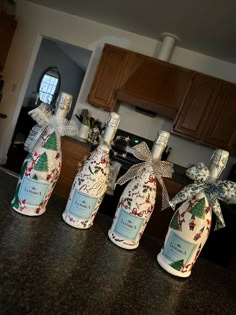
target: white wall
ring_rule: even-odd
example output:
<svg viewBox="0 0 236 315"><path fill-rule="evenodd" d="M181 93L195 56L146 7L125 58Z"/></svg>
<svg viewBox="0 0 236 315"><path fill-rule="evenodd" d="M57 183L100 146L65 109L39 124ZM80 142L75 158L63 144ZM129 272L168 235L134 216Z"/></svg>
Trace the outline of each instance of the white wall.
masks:
<svg viewBox="0 0 236 315"><path fill-rule="evenodd" d="M42 36L53 38L94 51L81 88L81 92L77 101L75 112L86 106L95 117L105 121L108 116L108 113L87 104L86 100L103 46L105 42L119 46L151 56L156 55L160 45L158 41L104 25L54 10L20 0L17 3L18 26L8 57L4 73L5 84L1 106L1 112L7 113L8 119L0 122L0 161L5 162L6 156L28 83L40 43ZM172 57L171 62L212 75L224 79L236 82L236 66L213 58L180 48L176 48ZM159 128L171 129L171 124L166 120L159 117L151 118L135 112L132 106L121 105L119 112L121 115L121 128L143 136L153 140ZM170 142L173 149L170 159L176 163L185 166L194 163L199 160L207 161L212 153L211 149L204 147L182 139L178 137L172 136ZM233 158L229 165L236 162Z"/></svg>

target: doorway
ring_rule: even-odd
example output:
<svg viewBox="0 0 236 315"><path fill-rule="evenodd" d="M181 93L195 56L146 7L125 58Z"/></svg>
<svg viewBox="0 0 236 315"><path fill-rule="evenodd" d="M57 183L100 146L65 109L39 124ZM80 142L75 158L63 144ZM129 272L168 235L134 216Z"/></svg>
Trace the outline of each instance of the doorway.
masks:
<svg viewBox="0 0 236 315"><path fill-rule="evenodd" d="M56 67L60 75L60 88L58 92L62 91L72 95L73 96L73 100L70 112L68 113L67 117L69 120L72 116L83 81L92 53L92 51L57 40L47 38L43 38L39 49L24 98L23 102L7 157L6 168L18 174L20 174L21 166L28 152L24 151L24 143L30 131L36 122L28 115L28 112L39 105L42 100L39 99L39 84L46 69ZM52 103L53 107L56 104Z"/></svg>

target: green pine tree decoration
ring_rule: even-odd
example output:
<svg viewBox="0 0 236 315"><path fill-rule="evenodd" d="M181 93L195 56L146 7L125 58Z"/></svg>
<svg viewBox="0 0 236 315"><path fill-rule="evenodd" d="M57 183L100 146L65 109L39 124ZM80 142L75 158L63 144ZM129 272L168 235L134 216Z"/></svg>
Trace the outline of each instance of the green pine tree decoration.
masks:
<svg viewBox="0 0 236 315"><path fill-rule="evenodd" d="M55 151L58 151L57 141L56 132L54 131L49 137L44 145L44 148L47 149Z"/></svg>
<svg viewBox="0 0 236 315"><path fill-rule="evenodd" d="M184 260L182 259L177 261L176 261L170 264L171 267L179 271L182 269L184 262Z"/></svg>
<svg viewBox="0 0 236 315"><path fill-rule="evenodd" d="M201 219L204 219L205 217L205 199L204 197L200 199L192 208L190 212L192 215Z"/></svg>
<svg viewBox="0 0 236 315"><path fill-rule="evenodd" d="M37 180L38 180L38 178L36 174L34 174L32 178L32 179Z"/></svg>
<svg viewBox="0 0 236 315"><path fill-rule="evenodd" d="M48 172L48 158L46 152L44 152L36 163L34 168L36 171L47 172Z"/></svg>
<svg viewBox="0 0 236 315"><path fill-rule="evenodd" d="M179 230L179 216L178 211L176 211L170 223L170 228L171 228L175 230Z"/></svg>

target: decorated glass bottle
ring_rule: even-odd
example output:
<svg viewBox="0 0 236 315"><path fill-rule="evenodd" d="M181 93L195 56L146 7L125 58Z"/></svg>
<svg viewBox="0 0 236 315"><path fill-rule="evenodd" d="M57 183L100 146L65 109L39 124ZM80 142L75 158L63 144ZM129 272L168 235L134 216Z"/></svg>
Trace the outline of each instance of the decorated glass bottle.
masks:
<svg viewBox="0 0 236 315"><path fill-rule="evenodd" d="M66 116L70 108L72 100L72 96L62 92L57 99L56 112L54 117L47 109L46 105L44 104L33 110L30 113L35 120L42 123L38 133L34 134L34 139L29 139L32 141L33 145L32 149L24 160L14 196L11 205L14 210L24 215L33 216L39 216L45 212L47 203L55 186L61 170L61 133L57 130L62 128Z"/></svg>
<svg viewBox="0 0 236 315"><path fill-rule="evenodd" d="M116 245L125 249L134 249L138 247L142 235L154 209L156 198L156 185L158 174L156 176L153 163L157 162L168 165L169 162L161 162L160 159L163 152L167 144L170 134L164 130L160 130L157 138L154 143L152 150L152 154L150 154L150 161L136 166L139 168L132 180L129 183L124 190L120 198L113 221L112 225L108 233L109 238ZM171 165L170 171L172 174L172 163ZM127 172L132 172L131 169ZM120 178L117 183L121 180Z"/></svg>
<svg viewBox="0 0 236 315"><path fill-rule="evenodd" d="M120 115L114 112L110 114L102 140L96 149L92 152L76 175L72 186L66 208L62 216L66 223L76 228L83 229L87 229L91 227L100 205L107 189L108 180L110 165L109 153L110 149L110 145L114 137L120 121Z"/></svg>
<svg viewBox="0 0 236 315"><path fill-rule="evenodd" d="M170 204L174 208L177 203L186 200L175 212L170 223L163 247L157 257L157 260L161 267L173 275L181 277L186 277L190 276L193 267L209 235L211 227L213 206L216 209L215 214L224 227L224 222L217 199L217 190L223 188L224 183L222 180L218 185L214 184L225 167L228 159L229 153L226 151L218 149L214 153L208 170L203 163L199 163L188 170L187 175L192 179L196 179L195 183L187 186L174 197ZM230 187L230 182L225 183ZM226 198L222 193L222 199Z"/></svg>

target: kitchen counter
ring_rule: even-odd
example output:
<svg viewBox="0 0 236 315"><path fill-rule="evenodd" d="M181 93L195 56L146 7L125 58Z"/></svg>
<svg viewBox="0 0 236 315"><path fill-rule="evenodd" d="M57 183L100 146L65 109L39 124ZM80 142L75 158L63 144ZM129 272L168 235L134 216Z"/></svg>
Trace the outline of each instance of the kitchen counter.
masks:
<svg viewBox="0 0 236 315"><path fill-rule="evenodd" d="M10 207L10 201L14 192L17 179L0 170L0 258L0 314L126 314L189 314L236 314L236 274L212 263L200 258L193 270L191 277L187 279L176 278L163 271L156 261L156 256L161 247L162 243L149 237L144 236L138 249L131 251L126 251L115 246L107 237L107 232L111 224L111 218L98 213L93 227L89 230L78 230L69 226L60 218L67 200L53 195L50 199L46 213L40 217L27 217L14 212Z"/></svg>

